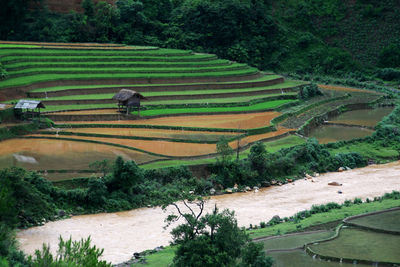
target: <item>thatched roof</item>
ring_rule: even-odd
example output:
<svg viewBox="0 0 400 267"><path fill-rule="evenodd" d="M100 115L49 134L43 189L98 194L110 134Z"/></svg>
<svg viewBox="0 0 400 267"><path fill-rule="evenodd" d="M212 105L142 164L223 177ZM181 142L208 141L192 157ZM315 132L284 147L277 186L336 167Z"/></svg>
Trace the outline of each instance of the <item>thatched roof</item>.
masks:
<svg viewBox="0 0 400 267"><path fill-rule="evenodd" d="M121 89L118 93L114 95L112 99L120 101L126 101L131 98L133 97L137 97L141 99L146 99L144 96L137 92L133 90L125 89Z"/></svg>
<svg viewBox="0 0 400 267"><path fill-rule="evenodd" d="M15 109L30 109L41 108L45 108L44 104L40 101L30 100L19 100L15 107Z"/></svg>

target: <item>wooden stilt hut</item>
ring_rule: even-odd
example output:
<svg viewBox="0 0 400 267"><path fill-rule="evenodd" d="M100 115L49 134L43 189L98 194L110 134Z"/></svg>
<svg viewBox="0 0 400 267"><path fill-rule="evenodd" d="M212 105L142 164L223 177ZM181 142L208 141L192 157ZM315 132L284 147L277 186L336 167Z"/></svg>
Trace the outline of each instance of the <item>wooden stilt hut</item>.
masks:
<svg viewBox="0 0 400 267"><path fill-rule="evenodd" d="M40 120L40 110L41 108L45 108L44 104L40 101L30 100L19 100L15 107L13 108L16 110L21 110L20 115L22 119L30 120L35 118L35 117L39 118L39 122Z"/></svg>
<svg viewBox="0 0 400 267"><path fill-rule="evenodd" d="M121 112L126 112L128 115L132 107L136 107L138 110L138 114L140 117L140 101L146 99L144 96L134 90L122 89L118 93L114 95L112 99L117 100L118 102L118 111Z"/></svg>

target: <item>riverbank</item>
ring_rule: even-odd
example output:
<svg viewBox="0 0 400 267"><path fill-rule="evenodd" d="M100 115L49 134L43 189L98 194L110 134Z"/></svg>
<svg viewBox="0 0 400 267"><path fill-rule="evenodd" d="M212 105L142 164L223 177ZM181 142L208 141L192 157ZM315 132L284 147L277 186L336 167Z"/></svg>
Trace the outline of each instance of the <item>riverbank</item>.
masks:
<svg viewBox="0 0 400 267"><path fill-rule="evenodd" d="M345 200L357 198L372 198L394 190L400 190L400 180L398 176L400 172L400 161L379 165L372 165L367 167L339 173L328 173L312 179L299 180L290 184L262 189L257 193L251 192L226 195L212 197L206 204L206 209L211 210L215 203L221 209L228 208L235 211L239 225L248 227L250 223L257 224L261 221L267 221L275 215L282 217L290 216L299 211L311 208L312 204L323 204L329 202L343 203ZM32 254L34 250L40 248L42 243L48 243L55 252L60 234L67 239L70 235L74 240L91 235L94 245L104 248L104 259L116 263L128 260L134 252L150 249L160 245L169 245L171 228L164 230L164 220L168 212L173 212L172 208L165 213L159 208L142 208L131 211L103 214L76 216L62 221L50 222L44 225L17 232L17 238L21 245L20 248L28 254ZM327 184L331 181L336 181L343 186L331 186Z"/></svg>

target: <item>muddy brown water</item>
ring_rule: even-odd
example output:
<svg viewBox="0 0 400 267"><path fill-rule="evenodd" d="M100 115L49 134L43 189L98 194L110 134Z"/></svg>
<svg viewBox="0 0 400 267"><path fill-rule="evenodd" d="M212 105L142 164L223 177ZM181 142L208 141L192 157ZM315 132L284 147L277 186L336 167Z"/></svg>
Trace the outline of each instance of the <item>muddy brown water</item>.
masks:
<svg viewBox="0 0 400 267"><path fill-rule="evenodd" d="M362 138L371 135L374 131L366 128L356 127L347 127L343 125L322 125L310 131L309 137L314 137L319 140L319 143L323 144L331 142L342 141L349 140L357 138ZM349 125L363 126L374 127L381 121L383 117L391 113L394 107L379 107L381 108L370 109L366 109L356 110L345 112L329 120L330 123L335 123Z"/></svg>
<svg viewBox="0 0 400 267"><path fill-rule="evenodd" d="M335 123L339 123L353 125L369 126L374 127L380 121L381 121L383 117L389 114L393 111L393 107L380 107L382 108L368 109L356 110L345 112L331 119L330 122Z"/></svg>
<svg viewBox="0 0 400 267"><path fill-rule="evenodd" d="M108 159L114 161L117 156L121 156L126 160L134 160L138 163L147 162L158 158L147 154L126 149L99 144L59 140L33 139L9 139L11 140L2 141L0 147L0 168L4 168L12 166L23 167L30 170L52 170L63 169L76 170L89 169L89 164L97 160Z"/></svg>
<svg viewBox="0 0 400 267"><path fill-rule="evenodd" d="M357 138L362 138L371 135L375 131L365 128L353 127L334 125L322 125L312 130L308 136L309 137L313 137L318 140L320 144L325 144L327 143L340 141L349 140Z"/></svg>
<svg viewBox="0 0 400 267"><path fill-rule="evenodd" d="M250 223L257 224L262 221L269 221L275 214L281 217L290 216L299 211L311 208L312 204L322 204L334 201L339 203L358 197L363 199L381 195L392 190L400 190L400 161L382 165L372 165L367 167L339 173L331 173L325 174L311 180L299 180L294 183L281 186L262 189L257 193L251 192L226 195L212 197L206 204L206 208L209 212L216 204L221 209L228 208L235 211L240 226L249 226ZM60 235L66 238L71 237L75 239L85 238L90 235L95 245L104 249L104 259L116 263L128 260L134 252L150 249L160 245L168 245L171 238L169 233L171 229L163 230L164 220L168 213L174 211L171 207L165 214L159 207L153 208L144 208L121 212L102 214L75 216L69 219L48 223L42 226L31 228L17 232L17 238L20 243L20 248L27 253L31 254L44 243L49 243L54 252ZM344 184L340 187L327 185L329 181L335 181ZM342 190L343 194L338 194L338 190Z"/></svg>

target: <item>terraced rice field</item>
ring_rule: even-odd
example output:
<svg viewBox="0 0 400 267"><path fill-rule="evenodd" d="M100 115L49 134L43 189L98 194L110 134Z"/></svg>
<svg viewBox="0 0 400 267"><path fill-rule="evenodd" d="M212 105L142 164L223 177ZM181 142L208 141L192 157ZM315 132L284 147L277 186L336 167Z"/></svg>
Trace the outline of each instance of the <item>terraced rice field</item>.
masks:
<svg viewBox="0 0 400 267"><path fill-rule="evenodd" d="M339 237L328 242L310 246L316 253L327 256L339 258L344 258L360 260L367 260L373 262L385 262L400 263L400 256L399 252L400 244L400 240L399 236L368 231L352 228L346 228L341 230Z"/></svg>
<svg viewBox="0 0 400 267"><path fill-rule="evenodd" d="M35 139L13 139L2 141L0 147L0 168L4 168L14 166L23 167L30 170L89 170L89 164L95 161L106 159L114 161L116 156L121 156L127 160L134 160L139 164L150 162L161 158L149 154L117 147L111 147L106 145L83 142L77 142L61 140Z"/></svg>
<svg viewBox="0 0 400 267"><path fill-rule="evenodd" d="M350 266L355 264L358 266L395 266L400 262L400 258L398 252L400 248L400 242L398 222L400 217L400 212L399 208L386 210L368 214L368 213L342 220L345 226L340 225L336 230L336 234L334 230L326 231L327 230L313 232L297 233L280 236L273 236L265 238L261 238L254 241L263 243L266 254L273 257L275 261L274 266ZM391 231L393 234L379 232L380 230ZM346 226L349 224L354 226Z"/></svg>
<svg viewBox="0 0 400 267"><path fill-rule="evenodd" d="M212 128L241 129L249 129L262 127L270 125L271 120L282 114L279 112L258 112L260 113L238 114L210 115L188 116L176 116L146 119L128 120L106 121L96 121L90 122L91 124L128 125L141 125L187 127ZM73 125L78 124L85 124L88 122L78 121L73 122L67 121L62 121L58 124L69 124Z"/></svg>
<svg viewBox="0 0 400 267"><path fill-rule="evenodd" d="M45 115L56 123L56 128L31 135L23 142L37 144L47 141L64 143L87 144L137 153L137 162L144 163L160 158L194 160L215 157L217 142L224 136L233 149L239 145L244 155L251 144L258 141L271 142L283 141L274 147L287 147L304 142L300 137L286 137L299 128L313 115L329 108L335 108L344 102L355 103L372 101L380 96L360 89L321 86L327 93L324 97L303 103L297 99L298 89L306 82L286 80L277 74L265 73L246 65L218 58L214 55L194 53L190 51L152 47L142 47L113 44L91 44L19 42L0 42L0 55L2 63L9 75L7 79L0 82L0 99L7 103L15 103L18 99L25 98L43 101ZM135 109L128 114L118 112L116 104L111 97L121 89L130 89L142 93L147 99L142 101L140 115ZM289 116L277 124L270 121L288 112L296 112L296 116ZM79 163L73 169L88 169ZM12 151L7 157L12 158L17 151ZM144 154L150 159L141 159ZM344 95L351 91L351 97Z"/></svg>
<svg viewBox="0 0 400 267"><path fill-rule="evenodd" d="M400 232L400 226L399 222L400 218L400 210L394 210L394 211L383 213L375 214L367 216L360 217L347 221L349 222L360 226L365 227L383 230L394 231Z"/></svg>
<svg viewBox="0 0 400 267"><path fill-rule="evenodd" d="M127 128L76 128L72 129L62 129L61 134L64 132L75 134L88 134L115 135L131 137L157 138L174 139L184 140L191 141L203 141L218 142L222 138L230 139L237 136L242 133L228 132L217 132L195 131L170 130L158 129ZM55 133L59 132L59 130L53 130Z"/></svg>

